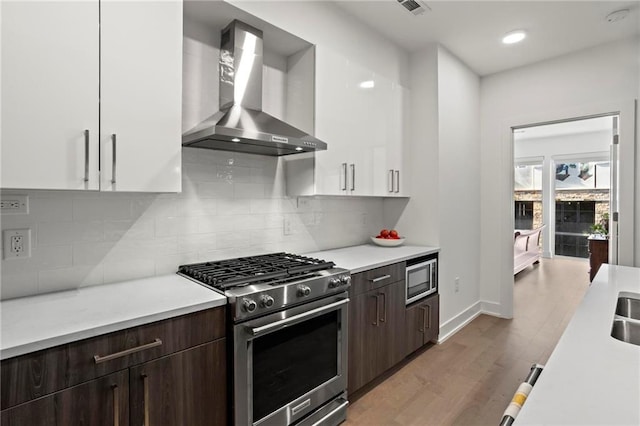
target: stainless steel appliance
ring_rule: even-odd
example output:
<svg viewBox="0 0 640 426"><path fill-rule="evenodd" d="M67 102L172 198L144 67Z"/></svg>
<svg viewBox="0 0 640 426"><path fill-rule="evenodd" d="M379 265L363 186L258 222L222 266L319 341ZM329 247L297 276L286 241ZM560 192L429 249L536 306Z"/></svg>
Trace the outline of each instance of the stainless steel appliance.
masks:
<svg viewBox="0 0 640 426"><path fill-rule="evenodd" d="M235 19L222 32L219 64L220 78L219 83L220 111L216 113L183 135L183 145L195 147L277 156L327 149L326 143L262 111L263 36L262 31Z"/></svg>
<svg viewBox="0 0 640 426"><path fill-rule="evenodd" d="M232 345L234 378L233 383L234 421L236 425L336 425L346 419L347 397L347 364L348 294L351 278L348 270L336 267L332 262L285 253L263 255L180 266L179 273L222 292L228 297L233 339Z"/></svg>
<svg viewBox="0 0 640 426"><path fill-rule="evenodd" d="M438 255L435 253L433 254L412 259L406 261L406 274L405 278L406 284L406 303L407 305L437 292L438 288Z"/></svg>

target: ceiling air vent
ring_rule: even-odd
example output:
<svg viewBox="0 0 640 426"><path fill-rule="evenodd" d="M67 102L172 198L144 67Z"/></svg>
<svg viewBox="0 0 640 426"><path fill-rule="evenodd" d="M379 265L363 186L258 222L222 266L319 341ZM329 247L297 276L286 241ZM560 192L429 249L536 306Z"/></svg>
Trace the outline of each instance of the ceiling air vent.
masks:
<svg viewBox="0 0 640 426"><path fill-rule="evenodd" d="M426 3L420 0L397 0L402 6L414 15L418 15L422 14L426 11L430 10Z"/></svg>

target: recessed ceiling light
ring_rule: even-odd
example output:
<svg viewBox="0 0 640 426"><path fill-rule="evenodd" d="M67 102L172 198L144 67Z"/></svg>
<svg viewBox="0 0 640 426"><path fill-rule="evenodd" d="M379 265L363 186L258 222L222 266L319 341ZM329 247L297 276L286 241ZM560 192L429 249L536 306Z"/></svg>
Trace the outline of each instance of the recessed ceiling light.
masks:
<svg viewBox="0 0 640 426"><path fill-rule="evenodd" d="M525 39L526 35L525 31L519 30L515 31L513 31L508 33L503 36L502 41L505 44L512 44L517 43Z"/></svg>
<svg viewBox="0 0 640 426"><path fill-rule="evenodd" d="M232 138L231 141L234 142L240 142L240 139L238 138Z"/></svg>
<svg viewBox="0 0 640 426"><path fill-rule="evenodd" d="M375 81L371 80L366 80L368 81L363 81L359 83L359 87L364 89L373 88L375 87Z"/></svg>
<svg viewBox="0 0 640 426"><path fill-rule="evenodd" d="M301 151L304 149L301 147L296 147L296 149L295 147L296 151Z"/></svg>

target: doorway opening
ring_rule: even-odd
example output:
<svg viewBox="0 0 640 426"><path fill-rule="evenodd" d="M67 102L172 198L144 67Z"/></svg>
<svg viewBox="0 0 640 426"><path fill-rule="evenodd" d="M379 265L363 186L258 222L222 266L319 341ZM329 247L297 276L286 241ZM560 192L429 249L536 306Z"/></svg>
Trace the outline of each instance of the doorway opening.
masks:
<svg viewBox="0 0 640 426"><path fill-rule="evenodd" d="M581 258L589 258L588 241L590 235L596 235L616 243L615 233L609 233L616 212L617 150L614 142L617 132L618 114L609 114L601 116L573 119L545 124L518 127L513 129L514 152L514 220L515 230L536 229L544 225L541 244L542 257L550 258L557 255Z"/></svg>

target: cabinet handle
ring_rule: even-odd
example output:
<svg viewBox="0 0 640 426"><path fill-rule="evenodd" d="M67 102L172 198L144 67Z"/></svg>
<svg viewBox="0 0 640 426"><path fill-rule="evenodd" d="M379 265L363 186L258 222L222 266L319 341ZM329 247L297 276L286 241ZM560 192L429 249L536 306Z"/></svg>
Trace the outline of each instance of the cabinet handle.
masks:
<svg viewBox="0 0 640 426"><path fill-rule="evenodd" d="M347 189L347 163L342 163L342 169L343 184L341 190L346 191Z"/></svg>
<svg viewBox="0 0 640 426"><path fill-rule="evenodd" d="M424 333L425 333L426 325L425 327L426 319L426 315L427 311L426 307L420 306L422 307L418 307L423 311L423 316L421 324L421 328L419 328L419 332Z"/></svg>
<svg viewBox="0 0 640 426"><path fill-rule="evenodd" d="M84 132L85 151L84 166L84 182L88 182L89 180L89 153L90 131L87 129L85 129Z"/></svg>
<svg viewBox="0 0 640 426"><path fill-rule="evenodd" d="M393 192L394 190L395 185L394 184L394 172L391 168L389 171L388 186L388 192Z"/></svg>
<svg viewBox="0 0 640 426"><path fill-rule="evenodd" d="M391 278L391 275L387 275L389 274L374 278L369 280L373 283L375 283Z"/></svg>
<svg viewBox="0 0 640 426"><path fill-rule="evenodd" d="M117 385L112 385L113 395L114 402L113 403L114 411L113 416L114 416L113 425L115 426L119 426L119 421L120 409L119 405L120 401L119 394L119 389Z"/></svg>
<svg viewBox="0 0 640 426"><path fill-rule="evenodd" d="M352 163L350 166L351 170L351 190L354 191L355 189L355 164Z"/></svg>
<svg viewBox="0 0 640 426"><path fill-rule="evenodd" d="M94 355L95 364L106 362L138 352L162 345L163 341L159 338L156 338L154 341L149 343L125 350L111 354L103 356L98 355Z"/></svg>
<svg viewBox="0 0 640 426"><path fill-rule="evenodd" d="M380 320L380 322L386 322L387 312L386 297L386 293L378 293L383 297L383 301L384 311L383 316Z"/></svg>
<svg viewBox="0 0 640 426"><path fill-rule="evenodd" d="M401 171L397 170L395 172L396 180L396 188L395 193L399 193L400 189L400 172Z"/></svg>
<svg viewBox="0 0 640 426"><path fill-rule="evenodd" d="M150 410L149 409L149 395L148 376L145 374L142 375L143 381L144 406L144 421L143 425L146 426L150 426L149 415Z"/></svg>
<svg viewBox="0 0 640 426"><path fill-rule="evenodd" d="M377 326L379 326L379 295L374 295L370 297L372 297L375 299L376 307L376 313L374 323L373 321L372 325Z"/></svg>
<svg viewBox="0 0 640 426"><path fill-rule="evenodd" d="M116 183L116 135L115 133L111 135L112 141L112 176L111 183L114 184Z"/></svg>
<svg viewBox="0 0 640 426"><path fill-rule="evenodd" d="M425 329L431 329L431 306L426 304L425 315L427 319L427 324L425 328ZM427 312L428 309L428 314Z"/></svg>

